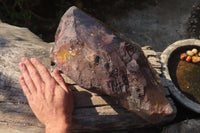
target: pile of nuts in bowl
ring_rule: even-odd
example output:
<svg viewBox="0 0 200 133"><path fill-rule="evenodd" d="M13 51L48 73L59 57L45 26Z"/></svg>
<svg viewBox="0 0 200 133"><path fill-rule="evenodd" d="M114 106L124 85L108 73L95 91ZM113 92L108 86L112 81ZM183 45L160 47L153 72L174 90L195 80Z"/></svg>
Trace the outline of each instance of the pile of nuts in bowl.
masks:
<svg viewBox="0 0 200 133"><path fill-rule="evenodd" d="M182 53L180 56L180 59L183 60L187 61L188 62L199 63L200 61L200 52L197 52L199 51L195 48L191 49L193 50L187 50L186 53Z"/></svg>

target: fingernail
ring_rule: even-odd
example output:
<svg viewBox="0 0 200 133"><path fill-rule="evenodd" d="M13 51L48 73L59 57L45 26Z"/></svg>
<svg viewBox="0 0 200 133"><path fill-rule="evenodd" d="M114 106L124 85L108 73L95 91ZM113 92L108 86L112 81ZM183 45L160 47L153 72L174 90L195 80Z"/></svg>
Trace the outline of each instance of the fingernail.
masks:
<svg viewBox="0 0 200 133"><path fill-rule="evenodd" d="M23 57L22 60L22 62L26 62L27 60L27 58Z"/></svg>
<svg viewBox="0 0 200 133"><path fill-rule="evenodd" d="M22 77L24 76L20 77L20 80L24 81L24 77Z"/></svg>
<svg viewBox="0 0 200 133"><path fill-rule="evenodd" d="M55 71L56 74L60 74L59 70L57 68Z"/></svg>
<svg viewBox="0 0 200 133"><path fill-rule="evenodd" d="M36 62L36 58L31 58L31 62L35 62L34 63Z"/></svg>
<svg viewBox="0 0 200 133"><path fill-rule="evenodd" d="M22 63L19 64L20 68L25 68L25 65Z"/></svg>

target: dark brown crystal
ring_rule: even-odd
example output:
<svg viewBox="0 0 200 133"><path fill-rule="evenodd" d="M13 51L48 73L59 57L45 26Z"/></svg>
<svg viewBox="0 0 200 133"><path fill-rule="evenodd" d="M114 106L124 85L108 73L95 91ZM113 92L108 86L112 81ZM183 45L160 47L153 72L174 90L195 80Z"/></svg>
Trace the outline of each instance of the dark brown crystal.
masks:
<svg viewBox="0 0 200 133"><path fill-rule="evenodd" d="M55 36L55 44L51 53L51 60L60 67L63 72L81 86L92 91L101 92L113 97L120 104L128 110L137 114L146 120L152 123L159 123L166 117L172 114L173 110L171 106L166 98L153 70L150 66L139 45L136 44L128 40L117 32L112 31L102 24L97 20L92 18L77 8L73 6L62 17Z"/></svg>

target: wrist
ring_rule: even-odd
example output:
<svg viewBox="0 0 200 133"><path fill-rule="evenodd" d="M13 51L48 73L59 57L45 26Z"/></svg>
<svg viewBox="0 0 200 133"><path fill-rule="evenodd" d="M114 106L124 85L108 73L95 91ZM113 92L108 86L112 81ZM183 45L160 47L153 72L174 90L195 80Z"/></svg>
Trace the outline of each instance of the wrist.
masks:
<svg viewBox="0 0 200 133"><path fill-rule="evenodd" d="M46 125L45 128L45 133L69 133L71 129L71 123L61 122L54 122L56 123L51 123Z"/></svg>

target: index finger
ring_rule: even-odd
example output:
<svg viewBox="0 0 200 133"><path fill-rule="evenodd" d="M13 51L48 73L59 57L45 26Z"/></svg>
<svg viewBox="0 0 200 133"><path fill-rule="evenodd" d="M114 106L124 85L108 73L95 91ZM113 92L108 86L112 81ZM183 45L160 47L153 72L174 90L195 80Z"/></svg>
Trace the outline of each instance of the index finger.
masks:
<svg viewBox="0 0 200 133"><path fill-rule="evenodd" d="M43 81L46 83L48 83L52 81L52 77L47 68L39 61L35 58L31 58L31 61L32 63L38 71L40 75L41 76Z"/></svg>

